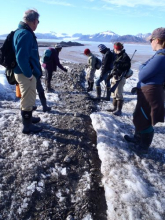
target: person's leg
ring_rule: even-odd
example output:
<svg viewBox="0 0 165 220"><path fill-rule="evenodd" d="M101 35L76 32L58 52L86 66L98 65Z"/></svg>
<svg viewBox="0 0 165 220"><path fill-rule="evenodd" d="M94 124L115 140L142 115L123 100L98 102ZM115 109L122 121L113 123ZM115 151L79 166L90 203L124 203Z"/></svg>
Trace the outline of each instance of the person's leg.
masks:
<svg viewBox="0 0 165 220"><path fill-rule="evenodd" d="M40 127L36 126L31 123L33 123L32 112L33 107L35 103L36 97L36 78L34 77L30 80L22 74L15 74L15 77L18 83L19 83L21 95L21 112L23 125L23 129L22 132L26 134L30 133L31 132L39 132L43 129ZM38 118L37 121L37 122L35 121L36 124L38 122ZM40 121L40 118L39 119Z"/></svg>
<svg viewBox="0 0 165 220"><path fill-rule="evenodd" d="M122 114L123 100L124 102L123 97L123 88L125 84L126 80L127 79L123 78L122 79L117 87L115 91L115 94L117 102L117 110L113 112L114 115L119 116Z"/></svg>
<svg viewBox="0 0 165 220"><path fill-rule="evenodd" d="M43 107L43 112L50 111L51 109L51 107L49 107L48 108L47 103L43 87L41 81L41 80L39 77L37 80L37 88L36 86L38 94L38 95L40 99L41 103Z"/></svg>
<svg viewBox="0 0 165 220"><path fill-rule="evenodd" d="M104 80L103 77L99 77L96 81L96 93L97 95L96 100L100 101L101 97L101 88L100 83Z"/></svg>
<svg viewBox="0 0 165 220"><path fill-rule="evenodd" d="M45 82L46 90L47 92L51 92L52 91L51 86L52 75L52 71L45 70Z"/></svg>

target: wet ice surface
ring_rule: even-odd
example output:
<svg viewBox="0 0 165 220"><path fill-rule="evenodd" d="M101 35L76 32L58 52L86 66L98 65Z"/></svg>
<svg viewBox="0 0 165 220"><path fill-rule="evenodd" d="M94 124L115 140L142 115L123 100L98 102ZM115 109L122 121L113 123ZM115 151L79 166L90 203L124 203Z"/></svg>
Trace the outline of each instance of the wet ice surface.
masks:
<svg viewBox="0 0 165 220"><path fill-rule="evenodd" d="M67 83L65 76L60 75L60 79L54 78L57 85L54 93L46 94L48 101L53 110L51 114L43 113L40 106L34 114L41 116L41 123L44 127L44 132L37 135L23 135L21 132L21 120L19 112L19 101L15 99L14 91L14 87L9 87L10 91L10 98L4 87L5 83L0 83L0 96L1 100L0 105L0 124L1 128L0 135L1 156L0 161L1 170L0 179L0 196L1 198L0 209L3 210L0 219L67 219L81 219L86 220L95 219L104 220L143 219L152 220L165 218L165 188L164 184L165 172L165 158L164 123L160 123L155 126L155 136L148 155L140 157L131 151L128 144L123 140L123 135L133 133L134 128L132 122L132 113L136 104L136 96L130 94L131 88L135 86L137 81L137 71L134 69L134 74L131 78L127 80L124 93L125 102L123 108L123 113L121 117L114 116L105 110L113 104L110 102L105 102L97 104L97 112L89 101L82 98L87 95L76 88L76 82L82 79L78 77L80 67L76 67L76 77L67 79ZM91 155L97 153L94 141L87 136L93 131L84 119L86 111L90 108L92 124L97 134L97 147L98 153L101 163L102 182L98 182L99 186L95 185L96 178L93 177L98 171L99 166L95 168L98 159L95 157L95 163ZM102 187L104 185L107 213L107 218L103 209L99 218L96 210L101 207L94 208L97 204L97 197L93 201L88 196L94 189L93 197L102 194ZM89 94L95 97L95 89ZM68 92L68 84L69 84L72 91ZM41 104L37 98L37 105ZM84 102L79 102L80 97ZM87 132L83 131L88 127ZM62 86L64 90L60 92ZM3 71L1 68L1 75Z"/></svg>
<svg viewBox="0 0 165 220"><path fill-rule="evenodd" d="M126 219L143 219L148 220L153 219L165 219L165 188L164 184L165 178L165 146L164 133L165 135L164 123L158 123L155 127L155 135L148 154L140 157L131 151L128 144L124 141L123 136L126 134L133 134L134 130L132 122L132 113L136 104L136 96L130 93L132 87L136 86L137 78L137 71L134 69L134 74L127 82L124 88L124 96L125 102L123 108L123 113L121 117L114 116L114 115L105 111L107 109L111 106L111 103L106 103L100 104L100 112L91 114L92 122L93 126L97 133L97 147L99 156L102 162L101 167L101 171L103 174L102 182L104 186L107 204L108 208L107 212L109 220ZM90 95L94 95L92 91Z"/></svg>

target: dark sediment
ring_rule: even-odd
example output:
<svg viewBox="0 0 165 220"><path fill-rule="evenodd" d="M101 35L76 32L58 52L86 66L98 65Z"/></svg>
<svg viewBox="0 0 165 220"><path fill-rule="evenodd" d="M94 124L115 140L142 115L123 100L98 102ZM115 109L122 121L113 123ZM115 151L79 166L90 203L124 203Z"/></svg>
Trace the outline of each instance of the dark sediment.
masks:
<svg viewBox="0 0 165 220"><path fill-rule="evenodd" d="M53 76L52 85L54 93L58 93L60 100L53 108L49 116L49 120L44 123L39 123L43 126L43 130L33 144L36 149L36 155L29 151L25 157L22 152L26 146L30 148L26 142L21 146L17 141L18 131L11 128L13 127L5 128L13 131L12 137L8 142L8 146L3 144L4 134L0 133L2 139L0 167L1 168L0 181L0 186L3 192L1 196L0 207L0 219L11 220L66 220L64 219L80 220L84 218L89 212L94 220L106 220L106 203L103 189L101 182L100 162L96 146L96 134L91 124L90 114L96 110L96 106L89 97L83 86L84 82L84 65L80 64L66 64L73 70L69 73L65 73L61 71L55 72ZM41 192L36 187L31 195L27 195L27 193L24 189L34 181L38 187L44 182ZM40 151L44 140L49 141L49 145L48 149L44 151ZM63 175L59 172L57 167L66 168L66 175ZM20 214L18 211L24 200L27 205L21 209ZM19 152L16 159L12 156L15 149ZM18 121L14 126L17 127L22 122ZM38 110L37 115L43 114ZM22 169L26 164L26 170ZM89 182L86 180L89 175ZM31 164L31 168L27 167ZM33 140L33 135L30 136ZM52 170L55 169L57 173Z"/></svg>

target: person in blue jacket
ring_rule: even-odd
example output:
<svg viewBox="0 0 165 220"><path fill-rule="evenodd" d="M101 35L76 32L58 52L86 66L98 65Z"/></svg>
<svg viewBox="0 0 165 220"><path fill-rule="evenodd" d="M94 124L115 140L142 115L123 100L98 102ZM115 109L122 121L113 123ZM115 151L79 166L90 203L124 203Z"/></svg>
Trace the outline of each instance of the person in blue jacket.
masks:
<svg viewBox="0 0 165 220"><path fill-rule="evenodd" d="M38 26L39 20L39 15L37 11L33 10L29 10L25 12L23 19L19 24L18 28L15 33L13 39L13 46L15 53L16 57L17 65L14 69L14 74L17 82L19 83L21 95L21 111L23 126L22 132L26 134L32 132L36 133L37 132L41 132L42 128L33 124L40 121L40 117L32 117L32 111L35 104L36 96L36 83L38 78L41 77L42 72L41 67L39 60L38 46L34 32Z"/></svg>
<svg viewBox="0 0 165 220"><path fill-rule="evenodd" d="M137 102L135 110L133 114L133 121L135 128L135 133L133 137L126 135L125 134L125 138L128 142L132 142L136 144L136 150L141 153L147 153L150 146L152 142L154 134L154 130L153 127L156 123L160 122L164 122L164 94L163 85L165 81L165 28L160 27L154 30L151 36L150 40L152 49L156 51L155 55L146 62L140 66L139 70L139 80L137 84Z"/></svg>

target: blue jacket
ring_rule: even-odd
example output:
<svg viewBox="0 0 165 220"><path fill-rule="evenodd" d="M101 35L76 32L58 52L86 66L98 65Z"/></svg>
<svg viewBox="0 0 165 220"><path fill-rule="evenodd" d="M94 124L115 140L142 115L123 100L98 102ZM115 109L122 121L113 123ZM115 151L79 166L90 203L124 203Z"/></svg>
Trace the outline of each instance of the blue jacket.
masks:
<svg viewBox="0 0 165 220"><path fill-rule="evenodd" d="M37 78L41 76L42 72L41 73L41 68L39 60L38 46L35 35L28 25L22 22L20 22L19 27L19 29L15 32L13 40L13 46L15 51L16 57L17 65L14 69L14 73L21 74L19 73L23 73L26 77L30 78L33 75Z"/></svg>
<svg viewBox="0 0 165 220"><path fill-rule="evenodd" d="M146 62L140 66L139 71L140 69L139 73L138 78L139 76L139 81L137 85L138 88L140 88L147 85L162 85L165 81L165 49L161 49L157 51L156 51L155 55L152 57ZM162 53L164 54L161 54Z"/></svg>

